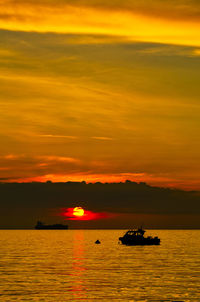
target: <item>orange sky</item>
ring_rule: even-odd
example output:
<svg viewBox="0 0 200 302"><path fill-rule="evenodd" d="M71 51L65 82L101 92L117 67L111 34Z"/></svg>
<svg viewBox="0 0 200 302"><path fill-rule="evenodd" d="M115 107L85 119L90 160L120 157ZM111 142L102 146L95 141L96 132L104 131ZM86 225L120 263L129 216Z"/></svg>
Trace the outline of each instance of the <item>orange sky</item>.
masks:
<svg viewBox="0 0 200 302"><path fill-rule="evenodd" d="M45 181L49 179L53 181L83 180L90 181L122 181L129 179L136 181L145 181L150 184L162 186L179 187L186 189L200 189L199 181L200 175L200 106L199 102L200 90L199 85L200 71L200 1L190 0L173 1L149 0L139 2L135 0L123 1L115 0L111 3L107 1L71 0L51 1L53 0L27 1L1 0L0 5L0 133L1 140L0 153L0 181Z"/></svg>

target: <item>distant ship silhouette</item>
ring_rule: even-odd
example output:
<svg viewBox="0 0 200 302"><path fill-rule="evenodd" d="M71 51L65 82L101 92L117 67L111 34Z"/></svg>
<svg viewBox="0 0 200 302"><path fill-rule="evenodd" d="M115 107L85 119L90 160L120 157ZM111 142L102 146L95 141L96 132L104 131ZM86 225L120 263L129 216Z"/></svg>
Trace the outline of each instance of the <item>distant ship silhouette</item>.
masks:
<svg viewBox="0 0 200 302"><path fill-rule="evenodd" d="M40 221L38 221L35 227L35 229L42 230L64 230L68 229L68 225L56 224L51 225L47 225L43 223Z"/></svg>

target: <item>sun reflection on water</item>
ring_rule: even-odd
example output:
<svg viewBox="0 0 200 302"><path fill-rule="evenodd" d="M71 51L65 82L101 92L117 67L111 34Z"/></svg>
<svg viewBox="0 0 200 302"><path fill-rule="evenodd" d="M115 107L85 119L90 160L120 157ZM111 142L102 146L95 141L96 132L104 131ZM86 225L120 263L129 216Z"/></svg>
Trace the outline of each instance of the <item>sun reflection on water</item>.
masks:
<svg viewBox="0 0 200 302"><path fill-rule="evenodd" d="M84 245L85 243L84 238L84 234L83 230L75 230L73 236L73 249L72 262L72 266L73 284L71 290L73 294L73 297L77 299L81 299L86 298L86 289L84 280L85 280L84 275L86 269L85 264L85 249Z"/></svg>

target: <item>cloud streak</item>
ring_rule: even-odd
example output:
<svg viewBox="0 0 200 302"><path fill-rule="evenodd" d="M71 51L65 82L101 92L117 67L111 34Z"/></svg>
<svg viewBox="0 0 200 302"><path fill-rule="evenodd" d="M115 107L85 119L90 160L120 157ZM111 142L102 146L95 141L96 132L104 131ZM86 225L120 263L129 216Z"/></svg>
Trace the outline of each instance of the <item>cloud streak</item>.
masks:
<svg viewBox="0 0 200 302"><path fill-rule="evenodd" d="M95 140L99 140L102 141L100 140L105 141L109 141L114 140L110 137L103 137L99 136L101 137L95 136L97 137L93 137L91 138Z"/></svg>
<svg viewBox="0 0 200 302"><path fill-rule="evenodd" d="M119 1L115 1L111 6L104 2L91 5L90 1L79 1L71 3L67 1L61 1L53 5L51 1L32 2L12 1L4 0L1 4L1 9L0 24L1 28L11 30L46 32L108 35L125 37L129 40L136 41L143 41L184 45L200 46L200 23L197 17L199 12L199 6L197 2L191 2L191 6L185 1L173 3L169 0L166 5L161 1L151 1L150 6L146 0L142 5L138 5L136 1L129 1L127 5L121 5ZM175 15L172 19L172 11ZM40 15L37 14L39 9Z"/></svg>
<svg viewBox="0 0 200 302"><path fill-rule="evenodd" d="M51 138L63 138L70 139L75 140L73 139L78 139L78 137L74 136L60 135L46 134L40 134L42 135L37 135L38 137Z"/></svg>

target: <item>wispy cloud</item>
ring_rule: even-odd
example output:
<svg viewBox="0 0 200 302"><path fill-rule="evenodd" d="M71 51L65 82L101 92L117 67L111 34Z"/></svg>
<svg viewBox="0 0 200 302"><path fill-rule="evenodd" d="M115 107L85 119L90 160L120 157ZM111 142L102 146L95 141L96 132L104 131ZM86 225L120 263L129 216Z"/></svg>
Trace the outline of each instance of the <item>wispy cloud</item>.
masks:
<svg viewBox="0 0 200 302"><path fill-rule="evenodd" d="M75 136L61 135L47 134L40 134L42 135L38 135L36 136L47 138L63 138L70 139L75 140L73 139L77 139L79 138Z"/></svg>
<svg viewBox="0 0 200 302"><path fill-rule="evenodd" d="M39 156L36 158L52 162L59 162L74 163L80 163L80 160L75 158L70 157L58 156Z"/></svg>
<svg viewBox="0 0 200 302"><path fill-rule="evenodd" d="M193 55L191 56L195 56L199 57L200 55L200 48L196 49L194 49L191 54Z"/></svg>
<svg viewBox="0 0 200 302"><path fill-rule="evenodd" d="M16 160L24 157L24 155L14 154L6 154L8 155L0 156L1 159L10 160Z"/></svg>
<svg viewBox="0 0 200 302"><path fill-rule="evenodd" d="M99 136L95 136L90 138L93 138L91 139L98 140L107 141L111 141L114 139L110 137Z"/></svg>
<svg viewBox="0 0 200 302"><path fill-rule="evenodd" d="M199 14L199 6L196 1L189 4L187 0L177 1L169 1L165 2L158 0L150 1L142 1L142 4L138 4L138 1L133 0L123 5L122 2L114 1L111 5L104 1L100 2L82 1L61 1L55 4L51 1L38 1L34 2L20 1L12 1L4 0L1 3L0 27L4 29L26 31L69 33L90 34L120 36L125 37L130 40L141 41L146 41L184 45L200 45L199 32L200 25L198 16Z"/></svg>

